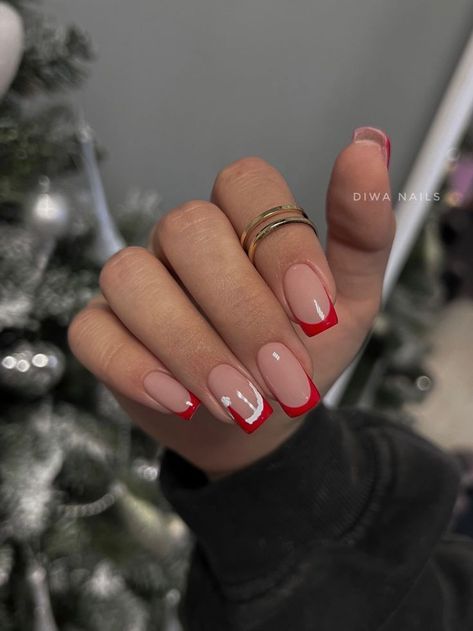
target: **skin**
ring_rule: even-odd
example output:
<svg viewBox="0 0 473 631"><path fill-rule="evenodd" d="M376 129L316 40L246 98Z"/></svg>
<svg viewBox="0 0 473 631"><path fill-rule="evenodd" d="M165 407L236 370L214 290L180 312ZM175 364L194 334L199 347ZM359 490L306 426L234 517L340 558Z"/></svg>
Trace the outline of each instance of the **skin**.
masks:
<svg viewBox="0 0 473 631"><path fill-rule="evenodd" d="M282 342L293 351L323 396L359 350L379 309L383 276L395 230L395 221L391 206L383 197L390 192L388 170L380 147L374 143L364 142L347 145L335 162L327 195L328 244L325 251L309 226L290 224L259 242L253 266L239 244L239 236L248 222L265 208L297 201L280 172L260 157L248 157L235 161L218 172L209 201L193 200L176 207L154 226L148 249L129 247L114 255L104 266L100 278L101 294L76 316L69 328L69 342L74 355L111 389L132 420L162 444L171 447L214 479L245 467L274 450L298 428L303 418L287 418L266 386L254 359L260 346L271 341ZM248 376L269 400L275 412L256 432L248 436L230 420L207 387L207 374L218 363L229 363ZM339 320L336 326L310 339L294 322L283 293L283 276L293 263L307 263L316 269L335 305ZM156 404L143 389L144 376L155 370L165 369L203 402L191 421L185 421ZM379 192L381 201L353 201L353 192Z"/></svg>

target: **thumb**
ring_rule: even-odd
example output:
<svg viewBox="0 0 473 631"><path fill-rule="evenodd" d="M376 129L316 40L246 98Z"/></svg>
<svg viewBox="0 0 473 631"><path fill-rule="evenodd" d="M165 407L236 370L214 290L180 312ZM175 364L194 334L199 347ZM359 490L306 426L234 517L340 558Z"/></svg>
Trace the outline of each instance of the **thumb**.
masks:
<svg viewBox="0 0 473 631"><path fill-rule="evenodd" d="M395 220L392 208L388 170L390 146L389 138L381 131L367 126L355 130L352 143L339 154L334 166L327 195L327 220L328 224L327 247L327 257L337 288L337 307L363 321L370 321L376 314L380 303L384 273L395 231Z"/></svg>

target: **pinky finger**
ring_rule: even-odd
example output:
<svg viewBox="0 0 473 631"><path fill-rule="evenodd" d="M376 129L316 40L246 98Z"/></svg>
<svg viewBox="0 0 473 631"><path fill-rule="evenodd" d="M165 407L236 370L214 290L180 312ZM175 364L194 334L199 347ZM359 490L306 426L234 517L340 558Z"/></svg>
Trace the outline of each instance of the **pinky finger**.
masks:
<svg viewBox="0 0 473 631"><path fill-rule="evenodd" d="M74 318L69 327L68 334L69 345L76 358L101 381L118 394L165 414L176 414L186 420L190 420L200 404L199 399L174 378L162 363L128 331L113 313L103 297L94 300Z"/></svg>

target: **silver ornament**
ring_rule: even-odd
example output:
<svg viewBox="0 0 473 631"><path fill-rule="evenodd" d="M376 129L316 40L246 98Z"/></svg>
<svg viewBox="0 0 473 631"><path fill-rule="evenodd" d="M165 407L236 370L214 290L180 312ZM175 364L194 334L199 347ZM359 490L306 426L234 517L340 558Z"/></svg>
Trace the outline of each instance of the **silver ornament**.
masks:
<svg viewBox="0 0 473 631"><path fill-rule="evenodd" d="M56 192L50 190L51 186L49 178L45 177L41 177L39 182L40 186L40 190L39 194L35 195L26 213L26 222L33 230L33 231L47 239L55 240L64 236L67 234L71 221L71 212L68 200L63 194Z"/></svg>
<svg viewBox="0 0 473 631"><path fill-rule="evenodd" d="M0 385L6 386L12 390L32 396L42 395L48 392L61 378L64 372L65 360L63 352L52 344L41 342L32 344L22 341L2 354L0 358Z"/></svg>

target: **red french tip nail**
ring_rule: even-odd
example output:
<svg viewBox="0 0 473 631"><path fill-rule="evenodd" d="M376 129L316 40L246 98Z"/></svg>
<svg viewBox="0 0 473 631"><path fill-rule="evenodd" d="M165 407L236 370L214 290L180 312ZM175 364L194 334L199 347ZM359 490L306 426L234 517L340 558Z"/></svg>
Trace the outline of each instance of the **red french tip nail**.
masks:
<svg viewBox="0 0 473 631"><path fill-rule="evenodd" d="M311 409L315 407L320 401L321 397L315 385L311 379L307 376L310 388L310 394L309 398L307 402L301 406L295 407L291 407L284 405L280 400L279 403L286 414L290 417L297 417L307 412Z"/></svg>
<svg viewBox="0 0 473 631"><path fill-rule="evenodd" d="M191 420L191 419L197 410L201 403L201 402L193 393L189 391L190 399L190 403L186 410L182 412L176 412L176 414L185 420Z"/></svg>
<svg viewBox="0 0 473 631"><path fill-rule="evenodd" d="M273 409L269 403L263 398L263 408L259 417L254 421L250 423L240 415L236 411L235 409L230 406L227 406L227 410L232 416L234 420L239 426L240 428L248 434L252 433L260 427L269 417L273 413Z"/></svg>
<svg viewBox="0 0 473 631"><path fill-rule="evenodd" d="M226 364L219 364L212 369L208 376L208 384L210 390L216 399L239 427L247 433L252 433L266 421L273 411L271 407L259 390L249 379L233 366Z"/></svg>
<svg viewBox="0 0 473 631"><path fill-rule="evenodd" d="M304 332L307 336L312 337L338 324L338 317L333 304L330 301L330 307L329 312L325 318L321 321L316 323L308 323L298 319L297 321L300 326Z"/></svg>

